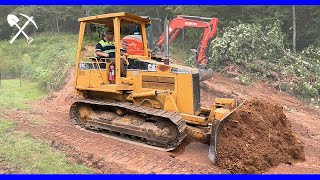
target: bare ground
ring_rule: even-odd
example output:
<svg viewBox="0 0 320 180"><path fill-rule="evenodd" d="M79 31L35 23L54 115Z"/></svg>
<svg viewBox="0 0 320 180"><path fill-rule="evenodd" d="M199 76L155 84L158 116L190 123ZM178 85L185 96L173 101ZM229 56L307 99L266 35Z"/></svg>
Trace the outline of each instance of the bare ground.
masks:
<svg viewBox="0 0 320 180"><path fill-rule="evenodd" d="M5 114L6 118L19 122L18 130L29 131L32 135L40 137L46 140L55 148L65 153L71 161L84 164L92 168L97 173L208 173L230 173L228 170L222 169L212 164L207 157L208 149L208 145L202 144L189 139L186 139L178 149L172 152L165 152L120 141L112 138L78 129L72 126L68 116L69 107L75 98L73 90L73 77L69 77L67 84L62 90L54 94L49 98L32 104L33 108L28 111L10 111ZM212 102L214 97L234 97L244 99L255 97L265 100L271 101L285 107L285 114L292 125L292 129L296 134L297 138L303 141L306 159L304 162L293 163L292 165L286 164L281 164L266 171L266 173L320 173L320 113L294 97L284 92L279 92L269 85L260 82L250 86L243 86L237 83L235 80L224 77L219 74L215 74L213 78L205 82L201 83L202 88L201 93L203 105L209 106Z"/></svg>

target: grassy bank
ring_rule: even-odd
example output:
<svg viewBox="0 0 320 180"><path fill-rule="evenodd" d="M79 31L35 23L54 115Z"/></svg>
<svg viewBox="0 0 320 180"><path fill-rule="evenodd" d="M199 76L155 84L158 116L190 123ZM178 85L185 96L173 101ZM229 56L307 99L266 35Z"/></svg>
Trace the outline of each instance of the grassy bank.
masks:
<svg viewBox="0 0 320 180"><path fill-rule="evenodd" d="M39 99L45 96L44 91L40 89L37 84L29 81L23 81L21 88L20 85L19 80L4 80L0 89L0 155L1 159L12 165L16 169L15 172L24 173L50 173L48 174L57 173L90 173L91 169L87 168L86 166L68 162L66 156L53 148L46 142L38 138L33 137L27 132L20 132L15 130L16 122L12 119L5 119L3 115L6 111L18 109L26 109L30 108L29 102Z"/></svg>
<svg viewBox="0 0 320 180"><path fill-rule="evenodd" d="M44 33L34 35L34 41L28 45L25 41L25 38L19 38L11 44L6 41L0 41L0 65L1 63L0 71L11 75L17 77L20 69L24 77L36 82L44 89L49 90L56 90L64 84L67 72L70 67L75 64L77 41L77 35L60 33L61 34Z"/></svg>

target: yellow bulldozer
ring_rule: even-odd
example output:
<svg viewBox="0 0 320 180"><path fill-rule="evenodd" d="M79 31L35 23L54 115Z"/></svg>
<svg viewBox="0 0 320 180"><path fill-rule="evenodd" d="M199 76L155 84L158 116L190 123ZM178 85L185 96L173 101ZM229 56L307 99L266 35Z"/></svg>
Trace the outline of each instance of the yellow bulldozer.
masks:
<svg viewBox="0 0 320 180"><path fill-rule="evenodd" d="M191 137L202 142L210 143L209 154L211 161L216 162L216 146L218 142L219 126L232 112L237 106L236 99L216 98L210 108L200 106L200 92L199 69L173 64L166 60L162 61L152 60L147 41L147 28L151 23L150 19L122 12L79 18L80 26L74 84L76 92L84 98L73 103L70 109L70 117L74 125L127 139L133 142L143 143L170 151L178 147L187 136ZM101 25L114 31L115 58L83 57L82 53L85 28L88 23ZM137 55L122 53L121 41L127 25L135 25L140 27L140 36L143 43L143 54ZM126 61L127 66L121 66L122 60Z"/></svg>

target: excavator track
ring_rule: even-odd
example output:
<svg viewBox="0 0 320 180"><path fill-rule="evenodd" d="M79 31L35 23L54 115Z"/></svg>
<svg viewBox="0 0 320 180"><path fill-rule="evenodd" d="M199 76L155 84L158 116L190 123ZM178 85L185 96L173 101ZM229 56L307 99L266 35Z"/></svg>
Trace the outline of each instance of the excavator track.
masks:
<svg viewBox="0 0 320 180"><path fill-rule="evenodd" d="M100 101L89 99L81 100L73 103L70 109L70 117L74 125L78 125L86 129L100 132L127 139L134 142L142 142L148 145L159 147L167 151L175 149L187 135L186 125L179 113L175 112L166 111L159 109L151 108L144 106L139 106L125 102L111 101Z"/></svg>

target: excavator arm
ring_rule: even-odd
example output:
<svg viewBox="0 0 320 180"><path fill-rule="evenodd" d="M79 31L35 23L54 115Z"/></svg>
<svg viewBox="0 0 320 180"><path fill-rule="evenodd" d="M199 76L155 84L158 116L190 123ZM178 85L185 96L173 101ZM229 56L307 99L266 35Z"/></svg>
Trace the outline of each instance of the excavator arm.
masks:
<svg viewBox="0 0 320 180"><path fill-rule="evenodd" d="M206 66L207 60L206 56L205 54L208 47L208 45L209 41L213 38L216 33L218 21L218 18L207 18L195 16L186 16L180 15L170 21L169 26L169 43L171 43L176 37L182 29L186 27L197 28L203 28L204 30L203 36L198 48L197 53L197 64L199 65ZM162 34L157 42L158 47L161 48L165 41L165 32ZM210 20L209 22L201 21L203 20Z"/></svg>

